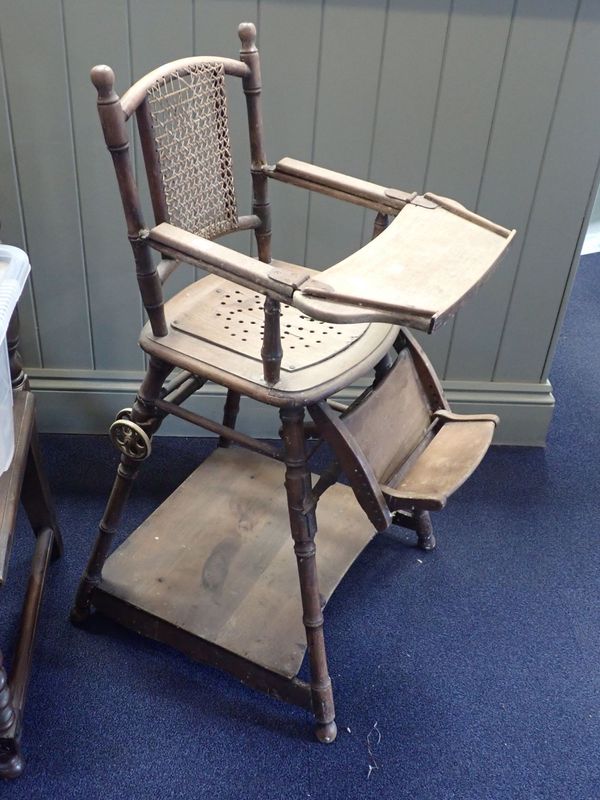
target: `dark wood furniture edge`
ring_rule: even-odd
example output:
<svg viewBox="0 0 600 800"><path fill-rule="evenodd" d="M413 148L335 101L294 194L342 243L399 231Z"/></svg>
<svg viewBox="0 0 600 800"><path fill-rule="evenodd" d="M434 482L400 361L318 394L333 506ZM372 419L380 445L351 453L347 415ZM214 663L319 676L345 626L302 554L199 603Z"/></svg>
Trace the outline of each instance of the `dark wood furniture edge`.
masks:
<svg viewBox="0 0 600 800"><path fill-rule="evenodd" d="M36 543L30 565L30 573L22 606L19 632L15 647L10 677L7 676L0 649L0 778L16 778L23 772L24 762L20 746L27 689L32 665L34 644L48 566L51 559L62 553L62 538L58 527L48 486L42 467L35 420L35 400L28 388L28 382L18 351L18 315L15 310L9 326L8 341L10 369L13 392L13 417L15 421L15 450L11 464L0 480L0 543L4 551L0 554L0 586L5 580L17 510L21 500L36 538Z"/></svg>
<svg viewBox="0 0 600 800"><path fill-rule="evenodd" d="M192 634L105 591L101 584L92 590L91 601L96 610L127 628L156 641L169 645L189 656L194 660L227 672L235 677L244 684L285 702L312 711L312 705L310 685L296 678L288 679L277 673L260 666L217 645Z"/></svg>
<svg viewBox="0 0 600 800"><path fill-rule="evenodd" d="M13 418L15 442L15 448L12 461L7 471L0 476L0 587L4 584L6 580L11 549L13 532L19 504L21 488L25 472L27 455L32 435L35 406L33 395L27 391L19 391L14 394Z"/></svg>

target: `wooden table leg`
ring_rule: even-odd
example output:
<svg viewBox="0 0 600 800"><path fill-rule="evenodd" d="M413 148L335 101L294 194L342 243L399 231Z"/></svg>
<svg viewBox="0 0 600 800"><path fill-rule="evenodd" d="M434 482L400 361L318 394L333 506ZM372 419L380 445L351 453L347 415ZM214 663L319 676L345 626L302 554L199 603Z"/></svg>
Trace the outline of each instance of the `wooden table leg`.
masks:
<svg viewBox="0 0 600 800"><path fill-rule="evenodd" d="M57 559L63 552L63 544L47 479L42 463L36 424L34 420L32 427L32 431L26 466L21 491L21 501L36 538L46 529L51 529L53 533L52 557Z"/></svg>
<svg viewBox="0 0 600 800"><path fill-rule="evenodd" d="M2 523L6 554L10 552L10 541L14 532L18 502L22 502L36 537L36 544L21 614L19 635L12 660L11 674L8 678L0 651L0 778L16 778L23 772L24 764L20 746L23 712L32 661L36 629L48 564L52 555L57 558L62 552L62 542L52 500L41 459L34 414L35 408L33 397L28 390L28 380L18 352L18 318L16 310L12 315L7 334L11 381L13 390L15 429L15 453L11 464L3 477L3 488L0 492L0 519Z"/></svg>
<svg viewBox="0 0 600 800"><path fill-rule="evenodd" d="M11 693L6 672L3 665L2 653L0 651L0 778L17 778L23 771L24 763L15 733L17 718L17 714L13 705Z"/></svg>

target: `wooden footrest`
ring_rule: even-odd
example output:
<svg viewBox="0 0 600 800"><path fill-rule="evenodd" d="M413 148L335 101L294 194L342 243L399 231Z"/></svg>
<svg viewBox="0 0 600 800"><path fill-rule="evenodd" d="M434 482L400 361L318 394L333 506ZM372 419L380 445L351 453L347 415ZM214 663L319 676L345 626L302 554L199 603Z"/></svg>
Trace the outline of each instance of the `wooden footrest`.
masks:
<svg viewBox="0 0 600 800"><path fill-rule="evenodd" d="M266 457L236 448L219 448L107 559L99 592L125 602L176 627L289 679L298 673L306 649L298 576L289 525L283 465ZM326 603L345 573L375 533L348 487L337 484L320 499L318 511L317 559L321 594Z"/></svg>
<svg viewBox="0 0 600 800"><path fill-rule="evenodd" d="M476 420L466 417L465 421L454 421L446 423L401 478L392 485L382 485L383 494L396 501L396 507L413 507L436 512L444 507L450 495L460 487L476 469L490 446L495 426L493 419L482 419Z"/></svg>

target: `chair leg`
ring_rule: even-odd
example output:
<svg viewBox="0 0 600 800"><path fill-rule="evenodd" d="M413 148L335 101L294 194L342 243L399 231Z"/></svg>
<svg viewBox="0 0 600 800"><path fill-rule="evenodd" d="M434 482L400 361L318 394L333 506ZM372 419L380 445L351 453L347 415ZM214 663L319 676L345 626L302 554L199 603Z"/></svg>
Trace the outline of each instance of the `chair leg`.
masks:
<svg viewBox="0 0 600 800"><path fill-rule="evenodd" d="M418 540L418 546L425 551L430 551L436 548L436 540L433 531L433 527L429 512L424 510L415 510L416 529Z"/></svg>
<svg viewBox="0 0 600 800"><path fill-rule="evenodd" d="M235 427L240 405L240 394L234 390L228 389L227 393L223 417L223 425L234 429ZM219 439L218 446L226 448L230 446L231 442L224 436L220 436Z"/></svg>
<svg viewBox="0 0 600 800"><path fill-rule="evenodd" d="M55 513L54 505L49 488L45 472L43 468L36 426L34 422L28 453L21 494L21 501L36 537L45 529L50 528L53 533L52 557L56 558L63 554L63 544Z"/></svg>
<svg viewBox="0 0 600 800"><path fill-rule="evenodd" d="M102 569L108 555L123 510L130 493L133 482L140 470L140 463L122 455L110 496L100 523L98 533L85 571L82 577L78 588L74 605L71 612L71 621L76 624L80 624L88 618L91 611L91 595L93 590L100 582Z"/></svg>
<svg viewBox="0 0 600 800"><path fill-rule="evenodd" d="M6 672L3 666L2 655L0 651L0 778L16 778L22 773L24 766L19 744L14 735L14 728L16 720L16 712L13 706L11 694Z"/></svg>
<svg viewBox="0 0 600 800"><path fill-rule="evenodd" d="M328 671L323 628L323 618L316 565L316 550L315 546L316 522L310 475L306 461L303 424L304 412L302 408L281 409L282 434L285 450L286 474L285 478L291 529L297 561L303 610L303 616L309 655L313 712L317 722L315 733L320 742L330 743L335 740L337 732L332 686Z"/></svg>
<svg viewBox="0 0 600 800"><path fill-rule="evenodd" d="M151 357L145 378L136 397L131 414L131 421L138 429L142 429L143 437L137 439L134 427L131 432L131 437L124 436L117 445L121 452L121 458L115 479L86 569L81 579L71 613L71 621L79 625L87 619L91 611L91 596L94 588L100 583L102 570L109 553L124 508L130 494L133 483L139 472L142 462L150 454L148 444L152 435L158 428L162 420L157 414L154 403L158 398L165 379L172 370L172 366ZM125 430L128 422L123 421Z"/></svg>

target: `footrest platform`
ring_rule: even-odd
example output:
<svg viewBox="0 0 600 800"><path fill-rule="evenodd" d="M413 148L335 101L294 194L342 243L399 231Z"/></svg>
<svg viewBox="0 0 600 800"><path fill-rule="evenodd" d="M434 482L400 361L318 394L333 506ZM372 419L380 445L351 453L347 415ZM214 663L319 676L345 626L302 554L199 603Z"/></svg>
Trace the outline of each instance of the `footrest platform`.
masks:
<svg viewBox="0 0 600 800"><path fill-rule="evenodd" d="M110 615L124 618L113 611L120 601L167 624L169 631L161 633L159 625L140 631L162 641L175 642L174 630L197 638L290 680L298 672L306 650L298 576L283 485L285 466L275 460L237 448L218 448L181 485L106 561L100 586L95 590L93 603ZM348 568L376 533L348 487L337 483L324 494L318 504L317 565L323 603L329 599Z"/></svg>

